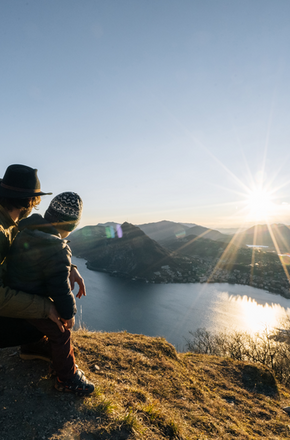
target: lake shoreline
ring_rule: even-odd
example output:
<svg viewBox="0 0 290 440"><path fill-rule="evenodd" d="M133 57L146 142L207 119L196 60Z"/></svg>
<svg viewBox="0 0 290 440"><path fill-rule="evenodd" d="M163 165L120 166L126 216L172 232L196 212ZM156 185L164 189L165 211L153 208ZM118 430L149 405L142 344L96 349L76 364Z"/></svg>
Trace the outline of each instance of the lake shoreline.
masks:
<svg viewBox="0 0 290 440"><path fill-rule="evenodd" d="M268 329L280 327L280 320L288 319L290 315L290 305L289 300L261 289L245 285L222 283L152 283L113 276L108 273L88 269L85 259L81 259L73 256L72 261L78 268L85 281L87 296L77 301L78 312L76 318L78 323L93 331L104 331L113 332L126 331L130 333L164 337L180 351L183 351L190 332L202 328L206 328L210 331L219 332L236 331L246 331L253 334L264 330L266 325ZM77 294L77 285L74 293Z"/></svg>
<svg viewBox="0 0 290 440"><path fill-rule="evenodd" d="M242 286L248 286L256 289L263 290L267 293L278 295L286 299L290 299L290 291L281 292L281 290L272 288L268 286L265 287L256 283L241 283L234 281L229 277L229 279L224 279L220 280L215 278L213 279L209 279L206 277L202 277L198 280L194 278L190 279L189 278L183 279L171 279L173 278L163 279L159 278L152 280L148 278L135 276L133 277L129 274L121 272L113 271L108 271L103 268L94 268L89 262L85 260L86 267L93 272L97 272L104 273L112 277L117 278L133 281L136 281L148 284L226 284Z"/></svg>

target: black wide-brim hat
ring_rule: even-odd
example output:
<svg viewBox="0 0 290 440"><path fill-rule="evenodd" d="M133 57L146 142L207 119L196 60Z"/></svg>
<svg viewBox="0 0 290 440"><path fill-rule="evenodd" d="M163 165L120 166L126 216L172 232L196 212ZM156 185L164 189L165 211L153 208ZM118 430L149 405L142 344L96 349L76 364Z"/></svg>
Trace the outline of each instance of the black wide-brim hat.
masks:
<svg viewBox="0 0 290 440"><path fill-rule="evenodd" d="M53 194L51 192L47 193L41 191L40 186L40 182L37 175L37 170L27 166L18 164L14 164L9 166L6 171L3 179L0 179L0 197L9 198L27 198Z"/></svg>

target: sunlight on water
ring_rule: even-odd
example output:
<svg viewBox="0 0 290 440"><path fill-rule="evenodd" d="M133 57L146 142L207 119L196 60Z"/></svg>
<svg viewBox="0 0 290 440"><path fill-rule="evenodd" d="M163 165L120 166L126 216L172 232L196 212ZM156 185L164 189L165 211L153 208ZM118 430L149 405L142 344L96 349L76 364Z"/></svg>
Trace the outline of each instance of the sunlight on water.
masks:
<svg viewBox="0 0 290 440"><path fill-rule="evenodd" d="M290 300L250 286L223 283L219 284L149 284L116 278L103 273L95 272L87 269L85 260L73 257L73 263L77 265L80 272L85 279L87 290L87 296L77 300L78 313L77 318L77 324L83 324L90 330L115 332L125 330L131 333L144 334L148 336L163 336L180 350L184 349L186 340L190 334L200 328L206 328L211 331L216 332L246 331L251 334L263 331L283 327L283 321L290 318Z"/></svg>
<svg viewBox="0 0 290 440"><path fill-rule="evenodd" d="M246 331L250 333L254 333L262 331L266 328L271 329L280 327L284 321L290 317L290 308L286 309L279 304L275 303L270 304L266 302L263 305L254 299L247 296L232 295L225 291L220 293L215 309L215 313L221 314L223 322L218 323L221 325L226 324L226 326L238 330Z"/></svg>

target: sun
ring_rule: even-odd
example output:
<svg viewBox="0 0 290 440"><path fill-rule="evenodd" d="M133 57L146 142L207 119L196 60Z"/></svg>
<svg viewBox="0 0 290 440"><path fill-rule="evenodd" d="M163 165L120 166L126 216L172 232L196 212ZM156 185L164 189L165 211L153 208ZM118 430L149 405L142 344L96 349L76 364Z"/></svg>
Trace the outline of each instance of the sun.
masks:
<svg viewBox="0 0 290 440"><path fill-rule="evenodd" d="M248 219L256 221L262 221L260 220L266 221L273 215L275 206L273 205L271 193L268 190L261 188L250 191L248 196L246 202L248 214Z"/></svg>

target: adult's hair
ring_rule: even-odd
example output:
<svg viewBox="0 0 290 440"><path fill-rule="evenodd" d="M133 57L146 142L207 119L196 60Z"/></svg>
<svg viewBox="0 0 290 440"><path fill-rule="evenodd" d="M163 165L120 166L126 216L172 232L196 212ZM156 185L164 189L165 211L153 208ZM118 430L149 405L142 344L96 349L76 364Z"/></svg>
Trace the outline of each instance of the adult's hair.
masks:
<svg viewBox="0 0 290 440"><path fill-rule="evenodd" d="M27 198L0 198L0 205L5 208L9 211L13 211L13 209L30 209L34 208L39 205L41 199L40 195L35 197Z"/></svg>

